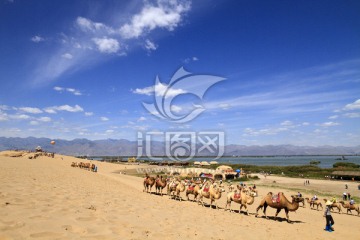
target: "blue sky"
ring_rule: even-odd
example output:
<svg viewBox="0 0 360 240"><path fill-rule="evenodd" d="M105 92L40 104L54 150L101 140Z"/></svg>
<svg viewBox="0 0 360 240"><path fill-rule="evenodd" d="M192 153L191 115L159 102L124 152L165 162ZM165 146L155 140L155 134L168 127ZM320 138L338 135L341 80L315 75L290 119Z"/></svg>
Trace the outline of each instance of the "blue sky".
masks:
<svg viewBox="0 0 360 240"><path fill-rule="evenodd" d="M357 146L360 142L360 1L186 1L40 1L0 0L0 136L11 137L24 137L28 136L69 139L81 138L96 139L124 139L135 140L138 131L225 131L226 144L261 145L287 144L317 146L324 145ZM157 96L169 102L172 116L186 116L199 107L204 110L193 119L180 123L161 118L158 113L153 114L145 108L143 103L153 105ZM170 88L172 76L182 67L192 78ZM191 94L195 89L208 89L201 97ZM208 82L216 77L220 81ZM170 96L165 96L165 88Z"/></svg>

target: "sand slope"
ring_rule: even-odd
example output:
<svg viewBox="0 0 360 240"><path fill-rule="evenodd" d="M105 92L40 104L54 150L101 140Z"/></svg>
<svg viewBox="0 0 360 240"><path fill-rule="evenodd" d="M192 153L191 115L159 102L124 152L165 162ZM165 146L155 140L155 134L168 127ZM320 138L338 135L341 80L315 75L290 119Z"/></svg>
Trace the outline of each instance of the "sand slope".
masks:
<svg viewBox="0 0 360 240"><path fill-rule="evenodd" d="M0 239L182 239L186 238L193 239L312 239L358 239L360 235L359 223L360 217L333 213L336 231L331 233L324 232L325 220L323 216L323 212L300 207L296 213L290 212L291 225L285 221L285 212L279 213L280 221L268 220L261 217L254 218L255 210L262 197L270 191L276 192L282 190L290 198L291 191L279 188L258 187L260 196L256 198L255 203L249 207L250 216L202 207L193 202L171 200L166 196L159 196L142 193L142 179L135 177L114 173L126 169L134 168L139 166L120 165L105 163L97 163L99 167L99 172L95 173L80 169L70 167L71 162L80 160L62 155L54 158L42 157L30 160L26 156L13 158L9 152L0 154L0 176L1 180L0 191ZM342 184L328 181L317 181L313 180L310 187L323 191L333 191L339 196L343 190ZM303 180L273 177L261 180L260 184L270 184L276 179L276 186L295 186L302 187ZM356 183L349 183L350 190L358 195ZM223 208L225 204L225 196L219 200L219 206ZM275 209L268 208L268 216L274 216ZM238 204L232 203L232 209L238 209ZM185 193L181 196L185 199Z"/></svg>

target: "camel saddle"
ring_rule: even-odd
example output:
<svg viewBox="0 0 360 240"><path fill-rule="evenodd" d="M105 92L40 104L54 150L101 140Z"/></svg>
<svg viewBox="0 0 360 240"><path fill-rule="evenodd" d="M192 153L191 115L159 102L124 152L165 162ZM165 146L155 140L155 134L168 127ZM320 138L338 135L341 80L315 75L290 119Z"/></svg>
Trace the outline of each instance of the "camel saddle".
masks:
<svg viewBox="0 0 360 240"><path fill-rule="evenodd" d="M273 195L272 198L272 202L275 203L275 202L278 203L280 202L280 191L277 195Z"/></svg>
<svg viewBox="0 0 360 240"><path fill-rule="evenodd" d="M190 185L188 188L188 190L193 191L195 186L194 185Z"/></svg>
<svg viewBox="0 0 360 240"><path fill-rule="evenodd" d="M241 193L235 193L234 195L234 199L240 199L241 197Z"/></svg>
<svg viewBox="0 0 360 240"><path fill-rule="evenodd" d="M205 188L204 187L204 192L209 192L209 187Z"/></svg>

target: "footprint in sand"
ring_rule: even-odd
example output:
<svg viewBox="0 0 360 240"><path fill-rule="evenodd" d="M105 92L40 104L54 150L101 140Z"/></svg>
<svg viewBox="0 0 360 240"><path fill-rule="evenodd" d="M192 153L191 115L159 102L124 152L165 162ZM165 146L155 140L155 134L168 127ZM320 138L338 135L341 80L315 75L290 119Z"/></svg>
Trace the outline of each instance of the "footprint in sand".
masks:
<svg viewBox="0 0 360 240"><path fill-rule="evenodd" d="M40 233L36 233L30 234L30 237L35 238L40 238L51 239L55 238L62 237L65 235L61 233L51 232L38 232Z"/></svg>
<svg viewBox="0 0 360 240"><path fill-rule="evenodd" d="M0 226L0 230L2 231L11 230L17 229L25 226L25 223L20 221L11 221L7 222L3 221L2 224L4 226Z"/></svg>
<svg viewBox="0 0 360 240"><path fill-rule="evenodd" d="M61 227L65 229L65 230L71 232L69 233L82 234L86 234L88 231L86 229L79 226L68 225L65 225Z"/></svg>
<svg viewBox="0 0 360 240"><path fill-rule="evenodd" d="M78 221L92 221L96 220L96 217L79 217L75 219Z"/></svg>

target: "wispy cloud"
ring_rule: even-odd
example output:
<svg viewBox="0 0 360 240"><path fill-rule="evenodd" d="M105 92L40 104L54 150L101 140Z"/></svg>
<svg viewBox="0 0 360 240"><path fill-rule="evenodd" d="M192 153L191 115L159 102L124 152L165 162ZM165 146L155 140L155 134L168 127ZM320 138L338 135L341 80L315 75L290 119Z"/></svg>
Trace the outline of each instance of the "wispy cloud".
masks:
<svg viewBox="0 0 360 240"><path fill-rule="evenodd" d="M69 59L69 60L73 58L73 55L69 53L66 53L62 55L63 58L68 59Z"/></svg>
<svg viewBox="0 0 360 240"><path fill-rule="evenodd" d="M76 112L82 112L84 111L83 108L78 105L72 106L74 107L67 105L63 105L59 106L55 106L44 108L44 111L48 113L53 114L57 113L59 111Z"/></svg>
<svg viewBox="0 0 360 240"><path fill-rule="evenodd" d="M143 88L138 88L134 90L131 91L136 94L147 95L149 96L154 94L155 92L156 94L156 96L164 96L165 92L166 93L165 97L171 97L186 93L186 91L182 89L170 88L167 87L169 86L163 83L159 82L156 85Z"/></svg>
<svg viewBox="0 0 360 240"><path fill-rule="evenodd" d="M156 5L146 4L141 11L141 12L133 16L130 22L124 25L120 28L120 33L122 37L126 39L137 38L157 28L164 28L172 32L178 25L181 21L183 14L190 10L191 5L190 2L182 1L178 1L158 1Z"/></svg>
<svg viewBox="0 0 360 240"><path fill-rule="evenodd" d="M360 110L360 99L359 99L354 102L346 105L343 110L347 111L350 110Z"/></svg>
<svg viewBox="0 0 360 240"><path fill-rule="evenodd" d="M32 37L29 39L33 42L38 43L46 40L42 37L38 35L36 35Z"/></svg>
<svg viewBox="0 0 360 240"><path fill-rule="evenodd" d="M72 95L80 96L82 95L81 91L73 88L67 88L56 86L53 88L55 91L62 92L68 92L74 94Z"/></svg>
<svg viewBox="0 0 360 240"><path fill-rule="evenodd" d="M153 42L148 39L145 41L145 46L144 44L145 50L146 48L149 52L152 51L156 50L158 46Z"/></svg>
<svg viewBox="0 0 360 240"><path fill-rule="evenodd" d="M45 84L55 80L64 74L68 73L72 73L106 60L110 57L119 56L125 56L129 48L140 46L139 43L143 42L142 46L148 51L153 51L157 49L157 44L145 37L154 30L160 28L168 31L172 31L180 25L185 15L185 13L189 11L191 6L190 1L165 1L159 0L156 2L146 2L140 11L127 19L121 19L124 24L119 26L115 26L108 23L97 22L85 17L79 16L74 21L75 28L70 28L69 33L60 33L62 45L53 46L53 51L46 56L39 59L31 80L33 86L37 86ZM32 38L32 41L37 42L44 41L45 39L37 35ZM117 16L109 16L109 19L113 19Z"/></svg>
<svg viewBox="0 0 360 240"><path fill-rule="evenodd" d="M21 107L17 109L23 112L34 114L39 114L44 112L41 110L42 109L31 107Z"/></svg>
<svg viewBox="0 0 360 240"><path fill-rule="evenodd" d="M320 125L320 126L325 127L331 127L340 125L340 123L336 122L325 122L321 124Z"/></svg>
<svg viewBox="0 0 360 240"><path fill-rule="evenodd" d="M94 38L92 39L95 43L99 52L103 53L107 53L109 54L118 52L120 48L120 44L119 43L116 39L104 37L105 38Z"/></svg>

